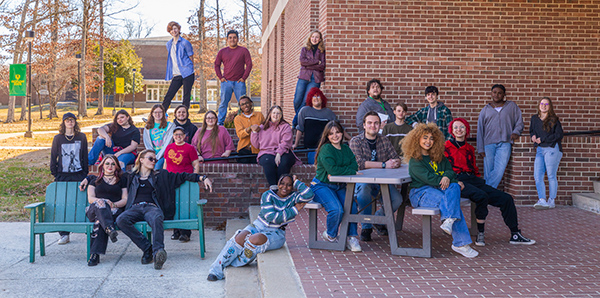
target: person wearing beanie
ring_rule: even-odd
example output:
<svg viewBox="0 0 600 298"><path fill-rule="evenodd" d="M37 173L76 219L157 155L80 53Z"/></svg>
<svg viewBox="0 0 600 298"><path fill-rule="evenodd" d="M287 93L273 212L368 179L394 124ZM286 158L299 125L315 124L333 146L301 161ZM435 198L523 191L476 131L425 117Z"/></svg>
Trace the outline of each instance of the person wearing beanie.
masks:
<svg viewBox="0 0 600 298"><path fill-rule="evenodd" d="M490 205L500 208L505 223L511 232L511 237L508 243L515 244L532 245L537 241L524 237L518 227L517 211L515 206L513 197L507 193L499 190L486 184L482 178L476 163L475 152L475 148L465 141L470 132L470 126L466 120L462 118L457 118L450 122L448 130L452 138L445 142L445 155L450 162L454 171L457 175L457 179L465 185L461 192L461 197L468 198L476 205L475 214L477 222L478 234L475 243L478 246L485 246L485 223L488 212L487 206Z"/></svg>

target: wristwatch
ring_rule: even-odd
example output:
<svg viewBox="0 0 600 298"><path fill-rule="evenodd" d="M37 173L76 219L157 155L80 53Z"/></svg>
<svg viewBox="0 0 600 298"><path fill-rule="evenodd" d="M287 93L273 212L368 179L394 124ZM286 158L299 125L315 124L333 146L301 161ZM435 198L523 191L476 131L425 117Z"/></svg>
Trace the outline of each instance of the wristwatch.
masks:
<svg viewBox="0 0 600 298"><path fill-rule="evenodd" d="M382 169L385 169L386 167L386 163L384 162L382 162Z"/></svg>
<svg viewBox="0 0 600 298"><path fill-rule="evenodd" d="M206 174L205 176L204 174L201 178L201 182L204 182L207 178Z"/></svg>

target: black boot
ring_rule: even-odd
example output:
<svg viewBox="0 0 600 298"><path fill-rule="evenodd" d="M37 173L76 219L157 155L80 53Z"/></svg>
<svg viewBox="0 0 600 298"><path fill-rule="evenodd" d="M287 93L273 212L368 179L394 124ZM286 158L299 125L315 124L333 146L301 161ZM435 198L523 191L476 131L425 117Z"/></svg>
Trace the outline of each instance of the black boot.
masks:
<svg viewBox="0 0 600 298"><path fill-rule="evenodd" d="M372 241L371 235L372 231L372 229L370 228L368 229L362 229L360 239L362 241Z"/></svg>
<svg viewBox="0 0 600 298"><path fill-rule="evenodd" d="M145 265L145 264L149 264L153 262L153 250L151 245L147 250L145 250L141 260L141 263Z"/></svg>
<svg viewBox="0 0 600 298"><path fill-rule="evenodd" d="M98 265L99 261L99 254L91 254L90 259L88 261L88 266L94 266Z"/></svg>
<svg viewBox="0 0 600 298"><path fill-rule="evenodd" d="M378 234L378 235L383 236L388 236L388 231L386 225L383 225L375 224L372 226L374 226Z"/></svg>
<svg viewBox="0 0 600 298"><path fill-rule="evenodd" d="M117 238L118 234L114 227L115 226L108 226L106 229L106 233L107 233L112 243L113 241L113 243L117 242L118 239Z"/></svg>

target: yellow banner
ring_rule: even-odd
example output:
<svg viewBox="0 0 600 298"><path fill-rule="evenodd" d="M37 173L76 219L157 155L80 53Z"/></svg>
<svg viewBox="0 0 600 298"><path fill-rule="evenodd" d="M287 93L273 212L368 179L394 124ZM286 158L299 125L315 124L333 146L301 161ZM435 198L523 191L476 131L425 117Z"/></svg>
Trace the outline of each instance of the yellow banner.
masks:
<svg viewBox="0 0 600 298"><path fill-rule="evenodd" d="M126 93L124 91L125 82L124 84L124 78L120 77L117 77L116 80L116 93L118 94L122 94Z"/></svg>

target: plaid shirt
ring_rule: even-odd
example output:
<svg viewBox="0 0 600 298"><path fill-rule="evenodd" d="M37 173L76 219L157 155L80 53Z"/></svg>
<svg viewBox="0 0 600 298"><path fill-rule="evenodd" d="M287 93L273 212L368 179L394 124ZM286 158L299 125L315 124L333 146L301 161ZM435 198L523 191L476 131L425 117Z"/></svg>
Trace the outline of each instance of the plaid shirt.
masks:
<svg viewBox="0 0 600 298"><path fill-rule="evenodd" d="M442 104L437 106L436 124L443 134L446 140L450 139L451 135L448 130L449 124L453 119L450 109ZM427 106L419 110L414 114L405 118L405 123L412 125L416 122L423 123L427 123L427 118L430 107L428 104Z"/></svg>
<svg viewBox="0 0 600 298"><path fill-rule="evenodd" d="M359 134L351 139L349 145L356 158L359 170L365 169L365 161L371 161L371 150L368 145L367 140L364 133ZM385 162L391 159L400 159L398 154L388 139L382 135L378 134L376 138L376 144L377 162Z"/></svg>

